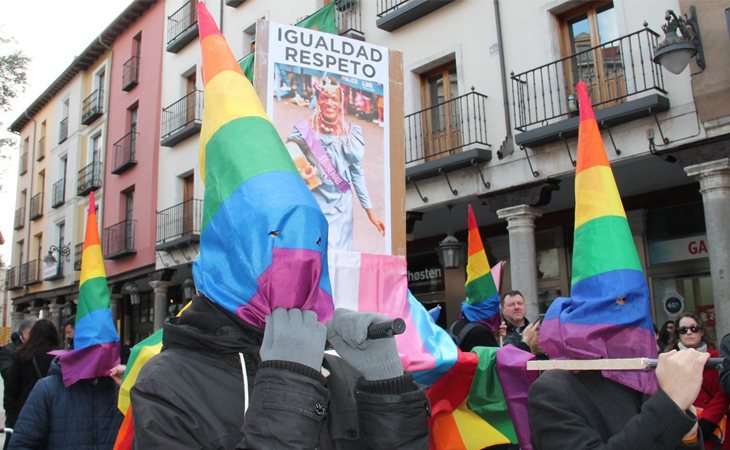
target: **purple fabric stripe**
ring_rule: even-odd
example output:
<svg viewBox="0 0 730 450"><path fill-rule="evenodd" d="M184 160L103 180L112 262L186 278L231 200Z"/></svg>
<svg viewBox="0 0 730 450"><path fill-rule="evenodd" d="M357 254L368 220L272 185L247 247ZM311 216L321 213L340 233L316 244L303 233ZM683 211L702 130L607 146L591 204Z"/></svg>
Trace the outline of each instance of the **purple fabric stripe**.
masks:
<svg viewBox="0 0 730 450"><path fill-rule="evenodd" d="M527 361L534 359L534 354L518 349L510 344L499 349L496 354L496 368L512 422L516 432L521 450L532 450L531 441L531 432L528 414L528 393L530 385L537 379L537 371L527 371L526 367Z"/></svg>
<svg viewBox="0 0 730 450"><path fill-rule="evenodd" d="M314 250L298 249L287 249L274 247L273 250L272 263L257 280L258 287L257 291L245 305L237 307L236 314L248 323L259 328L264 328L266 316L271 314L274 308L298 308L302 310L311 310L316 313L320 322L325 323L333 317L334 311L334 304L331 295L320 288L320 278L322 274L322 253Z"/></svg>
<svg viewBox="0 0 730 450"><path fill-rule="evenodd" d="M344 193L350 190L350 186L348 182L344 180L321 145L320 141L316 137L314 132L304 119L293 126L298 130L307 145L316 159L320 168L321 168L328 179L333 182L337 189Z"/></svg>
<svg viewBox="0 0 730 450"><path fill-rule="evenodd" d="M588 325L573 323L569 323L561 325L559 319L545 319L541 327L540 346L553 359L590 359L613 358L632 358L641 357L656 358L657 353L653 330L648 330L642 327L617 326L608 324L600 324ZM651 395L655 393L658 388L658 382L654 371L603 371L603 376L638 391Z"/></svg>
<svg viewBox="0 0 730 450"><path fill-rule="evenodd" d="M82 349L69 351L55 351L48 353L59 356L64 385L68 388L79 380L109 376L109 370L120 363L120 351L119 342L109 342L105 343L97 344Z"/></svg>

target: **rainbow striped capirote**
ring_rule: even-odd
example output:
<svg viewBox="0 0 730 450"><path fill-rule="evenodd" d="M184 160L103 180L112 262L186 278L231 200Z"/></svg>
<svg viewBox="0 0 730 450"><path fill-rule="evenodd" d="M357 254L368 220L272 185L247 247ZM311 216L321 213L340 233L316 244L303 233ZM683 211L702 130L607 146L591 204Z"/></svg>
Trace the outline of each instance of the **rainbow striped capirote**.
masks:
<svg viewBox="0 0 730 450"><path fill-rule="evenodd" d="M94 193L92 192L89 199L89 206L81 264L78 304L76 315L74 342L74 350L52 352L60 357L63 382L67 388L79 380L108 376L110 369L119 363L119 337L113 321L110 306L110 299L99 236L95 206Z"/></svg>
<svg viewBox="0 0 730 450"><path fill-rule="evenodd" d="M210 299L254 326L263 328L265 317L278 307L313 310L322 322L329 320L334 311L327 265L327 222L315 200L299 174L284 145L265 112L251 83L246 79L223 37L203 2L198 2L198 16L205 101L200 141L200 170L204 177L205 193L199 255L192 266L197 289Z"/></svg>
<svg viewBox="0 0 730 450"><path fill-rule="evenodd" d="M580 112L580 119L575 187L575 225L572 266L571 297L556 299L549 308L542 326L540 342L543 350L555 359L577 359L655 357L657 352L651 316L648 287L593 111L585 84L579 81L577 88ZM659 387L654 371L604 371L604 376L641 392L652 394Z"/></svg>
<svg viewBox="0 0 730 450"><path fill-rule="evenodd" d="M468 205L468 245L467 278L465 285L466 298L462 304L461 313L471 322L481 322L493 332L497 331L501 322L500 313L500 297L490 267L471 204Z"/></svg>

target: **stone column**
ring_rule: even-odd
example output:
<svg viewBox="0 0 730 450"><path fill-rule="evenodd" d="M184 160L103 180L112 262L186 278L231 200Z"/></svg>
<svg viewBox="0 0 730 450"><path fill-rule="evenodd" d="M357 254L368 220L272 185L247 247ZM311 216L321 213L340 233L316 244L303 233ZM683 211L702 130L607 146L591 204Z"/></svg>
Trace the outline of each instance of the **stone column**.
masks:
<svg viewBox="0 0 730 450"><path fill-rule="evenodd" d="M730 223L730 157L685 167L685 172L699 181L703 202L714 302L716 317L716 328L719 332L718 339L730 330L730 233L727 228Z"/></svg>
<svg viewBox="0 0 730 450"><path fill-rule="evenodd" d="M525 298L527 317L531 320L537 318L539 311L537 292L537 266L535 244L535 219L541 217L542 211L524 204L506 208L495 211L499 218L507 220L507 228L509 236L509 241L511 284L512 289L521 291Z"/></svg>
<svg viewBox="0 0 730 450"><path fill-rule="evenodd" d="M112 321L119 334L119 307L121 303L123 296L122 294L110 294L110 306Z"/></svg>
<svg viewBox="0 0 730 450"><path fill-rule="evenodd" d="M63 332L63 327L60 320L61 318L62 305L58 304L52 301L49 306L49 313L50 317L49 318L54 324L61 333Z"/></svg>
<svg viewBox="0 0 730 450"><path fill-rule="evenodd" d="M12 311L10 315L11 317L11 331L17 331L20 325L25 319L25 313L22 311Z"/></svg>
<svg viewBox="0 0 730 450"><path fill-rule="evenodd" d="M154 326L153 330L156 331L162 327L168 311L168 295L167 297L168 287L172 284L168 281L152 281L148 284L153 288L154 294Z"/></svg>

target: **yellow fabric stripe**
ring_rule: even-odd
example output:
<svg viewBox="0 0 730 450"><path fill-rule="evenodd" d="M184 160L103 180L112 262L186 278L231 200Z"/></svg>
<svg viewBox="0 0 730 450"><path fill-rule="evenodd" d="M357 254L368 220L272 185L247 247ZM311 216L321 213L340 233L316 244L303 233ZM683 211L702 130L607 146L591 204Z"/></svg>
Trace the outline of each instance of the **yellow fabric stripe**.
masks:
<svg viewBox="0 0 730 450"><path fill-rule="evenodd" d="M468 408L466 400L452 413L456 424L466 449L472 449L477 450L499 444L509 444L510 442L508 438Z"/></svg>
<svg viewBox="0 0 730 450"><path fill-rule="evenodd" d="M575 184L575 196L576 200L575 213L575 230L583 224L594 219L605 216L625 216L625 214L619 193L610 167L604 166L594 166L584 170L577 174Z"/></svg>
<svg viewBox="0 0 730 450"><path fill-rule="evenodd" d="M88 247L83 250L82 259L82 263L79 286L83 285L89 279L106 276L103 262L103 258L101 248L99 244L95 244Z"/></svg>
<svg viewBox="0 0 730 450"><path fill-rule="evenodd" d="M142 348L139 353L132 367L126 367L129 372L120 387L118 402L118 408L122 411L127 411L130 404L130 395L131 389L137 379L141 369L149 359L161 352L162 343Z"/></svg>
<svg viewBox="0 0 730 450"><path fill-rule="evenodd" d="M205 153L206 145L215 133L225 124L235 119L243 117L260 117L269 120L251 84L242 74L229 70L225 70L214 76L205 87L204 98L203 126L200 137L200 172L205 182Z"/></svg>
<svg viewBox="0 0 730 450"><path fill-rule="evenodd" d="M467 284L472 281L490 272L490 268L486 254L483 249L476 253L469 256L467 263Z"/></svg>

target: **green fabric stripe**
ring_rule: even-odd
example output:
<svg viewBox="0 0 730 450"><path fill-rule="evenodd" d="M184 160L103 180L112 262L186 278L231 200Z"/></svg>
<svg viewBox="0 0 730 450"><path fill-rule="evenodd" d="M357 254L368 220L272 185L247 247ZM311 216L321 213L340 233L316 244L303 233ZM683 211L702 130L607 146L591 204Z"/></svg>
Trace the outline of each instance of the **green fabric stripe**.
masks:
<svg viewBox="0 0 730 450"><path fill-rule="evenodd" d="M466 301L470 304L478 304L497 293L495 284L491 273L488 273L470 282L465 285L465 292L467 297Z"/></svg>
<svg viewBox="0 0 730 450"><path fill-rule="evenodd" d="M513 443L517 443L517 436L509 414L507 404L496 369L496 347L475 347L472 351L478 354L478 364L471 387L467 403L470 409L505 436Z"/></svg>
<svg viewBox="0 0 730 450"><path fill-rule="evenodd" d="M643 271L640 263L631 231L626 218L618 216L605 216L583 223L574 233L573 257L572 262L573 271L571 282L573 286L580 281L598 274L615 270L628 269Z"/></svg>
<svg viewBox="0 0 730 450"><path fill-rule="evenodd" d="M151 347L157 345L161 343L163 339L163 329L160 329L154 333L138 343L132 349L129 356L127 364L127 368L130 369L133 367L140 352L143 348L147 347ZM129 374L132 370L126 370L125 374L123 379L126 379L127 374Z"/></svg>
<svg viewBox="0 0 730 450"><path fill-rule="evenodd" d="M94 311L110 307L110 300L106 277L97 277L86 280L79 288L79 299L76 317L77 323L86 315Z"/></svg>
<svg viewBox="0 0 730 450"><path fill-rule="evenodd" d="M211 138L206 147L206 174L204 207L202 232L225 200L243 183L250 178L263 173L275 171L288 171L298 173L296 168L274 127L270 122L259 117L246 117L232 120L221 127Z"/></svg>

